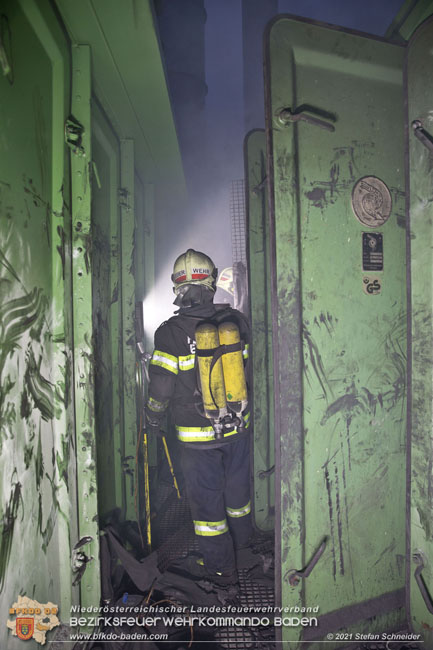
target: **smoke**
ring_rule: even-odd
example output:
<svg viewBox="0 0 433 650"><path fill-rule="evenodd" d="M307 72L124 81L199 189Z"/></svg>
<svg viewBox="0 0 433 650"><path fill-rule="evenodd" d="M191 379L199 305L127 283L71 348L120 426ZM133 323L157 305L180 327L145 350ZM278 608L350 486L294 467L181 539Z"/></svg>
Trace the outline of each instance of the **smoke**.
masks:
<svg viewBox="0 0 433 650"><path fill-rule="evenodd" d="M170 279L175 258L190 247L206 253L220 270L232 266L232 253L230 207L231 181L243 177L243 89L242 74L241 3L230 0L189 0L182 4L182 12L178 11L178 0L165 0L160 5L159 20L180 144L189 197L186 206L177 206L164 214L156 225L156 313L166 319L174 312L172 286ZM230 300L228 293L217 291L216 301ZM166 48L164 41L164 35L177 39L176 46L172 43ZM194 40L188 31L182 31L183 19L189 30L194 25ZM202 95L204 81L207 88L207 95ZM201 19L205 8L206 23ZM189 93L185 92L187 77ZM195 33L201 30L202 38Z"/></svg>
<svg viewBox="0 0 433 650"><path fill-rule="evenodd" d="M190 248L203 252L211 258L220 272L232 264L231 226L229 216L229 186L220 189L216 188L210 189L202 201L190 202L186 209L180 207L178 212L166 216L166 223L171 225L161 229L157 241L157 258L154 288L143 298L144 327L148 346L153 340L153 333L158 326L173 315L177 308L173 303L175 298L171 277L175 259ZM218 289L215 296L215 302L232 302L228 292Z"/></svg>

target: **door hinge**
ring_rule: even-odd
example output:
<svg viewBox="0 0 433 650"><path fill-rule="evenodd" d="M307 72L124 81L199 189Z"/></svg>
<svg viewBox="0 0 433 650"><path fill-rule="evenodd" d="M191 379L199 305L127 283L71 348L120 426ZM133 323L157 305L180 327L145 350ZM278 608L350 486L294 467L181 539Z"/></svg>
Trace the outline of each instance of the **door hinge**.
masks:
<svg viewBox="0 0 433 650"><path fill-rule="evenodd" d="M93 541L93 537L89 536L84 536L75 544L72 550L71 562L72 568L73 573L76 575L72 584L73 586L78 585L82 578L88 563L95 558L92 556L88 557L84 551L80 549L87 544L91 543Z"/></svg>
<svg viewBox="0 0 433 650"><path fill-rule="evenodd" d="M65 125L65 142L75 155L85 156L85 152L82 146L82 137L85 129L83 125L77 120L73 116L69 116L66 120Z"/></svg>
<svg viewBox="0 0 433 650"><path fill-rule="evenodd" d="M425 130L421 121L422 120L414 120L412 123L412 127L415 135L420 141L429 151L433 153L433 138L429 132Z"/></svg>

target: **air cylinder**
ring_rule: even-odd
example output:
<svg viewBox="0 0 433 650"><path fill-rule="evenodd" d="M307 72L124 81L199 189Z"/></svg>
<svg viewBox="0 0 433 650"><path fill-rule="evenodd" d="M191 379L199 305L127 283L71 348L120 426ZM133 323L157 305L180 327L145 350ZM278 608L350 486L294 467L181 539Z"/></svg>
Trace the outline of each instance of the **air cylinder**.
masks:
<svg viewBox="0 0 433 650"><path fill-rule="evenodd" d="M225 387L225 396L228 408L239 415L247 406L247 387L244 369L242 349L241 350L240 345L238 350L224 353L222 357L223 372ZM240 335L238 326L234 323L230 322L220 323L218 329L219 341L221 345L240 344Z"/></svg>
<svg viewBox="0 0 433 650"><path fill-rule="evenodd" d="M197 327L196 332L196 347L204 410L207 417L211 419L223 417L227 413L224 381L222 361L218 359L211 370L214 351L220 346L218 330L214 324L204 323Z"/></svg>

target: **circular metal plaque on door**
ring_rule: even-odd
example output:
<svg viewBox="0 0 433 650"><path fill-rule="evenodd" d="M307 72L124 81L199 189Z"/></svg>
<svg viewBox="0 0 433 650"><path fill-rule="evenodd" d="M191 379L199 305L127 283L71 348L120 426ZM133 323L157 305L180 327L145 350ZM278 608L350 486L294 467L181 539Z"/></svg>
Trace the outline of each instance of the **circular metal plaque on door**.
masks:
<svg viewBox="0 0 433 650"><path fill-rule="evenodd" d="M390 216L392 204L391 195L388 188L385 183L375 176L365 176L357 181L352 192L352 209L357 219L364 225L375 228L384 224Z"/></svg>

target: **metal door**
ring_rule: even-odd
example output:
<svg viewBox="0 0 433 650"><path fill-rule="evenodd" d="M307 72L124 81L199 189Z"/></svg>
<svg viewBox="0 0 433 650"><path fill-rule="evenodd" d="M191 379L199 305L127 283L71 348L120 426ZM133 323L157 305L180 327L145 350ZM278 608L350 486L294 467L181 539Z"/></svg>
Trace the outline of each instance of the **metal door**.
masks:
<svg viewBox="0 0 433 650"><path fill-rule="evenodd" d="M408 594L408 610L413 629L422 635L428 648L433 647L433 530L432 521L433 499L433 449L432 426L433 404L433 351L432 270L433 178L433 18L418 29L408 45L406 59L406 86L407 96L409 196L408 211L410 216L408 244L410 248L411 308L410 332L411 350L409 429L410 439L408 477L408 510L410 514L408 532L411 554L411 559L407 567L409 585Z"/></svg>
<svg viewBox="0 0 433 650"><path fill-rule="evenodd" d="M251 355L253 386L253 415L254 429L253 452L253 484L255 525L262 530L274 530L275 499L275 473L273 405L271 386L273 382L272 349L271 335L272 331L269 250L269 232L267 204L268 200L266 172L266 143L264 130L257 129L246 135L244 148L246 188L247 244L252 335Z"/></svg>
<svg viewBox="0 0 433 650"><path fill-rule="evenodd" d="M315 607L319 610L305 615L318 617L318 624L281 627L282 639L334 639L338 629L349 635L404 628L405 540L406 422L406 246L405 235L402 47L361 34L282 16L269 27L266 39L266 98L272 252L272 301L275 375L276 495L277 568L277 600L284 606Z"/></svg>

